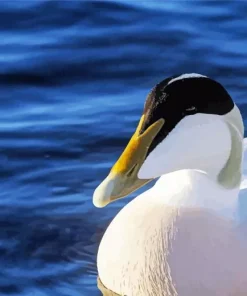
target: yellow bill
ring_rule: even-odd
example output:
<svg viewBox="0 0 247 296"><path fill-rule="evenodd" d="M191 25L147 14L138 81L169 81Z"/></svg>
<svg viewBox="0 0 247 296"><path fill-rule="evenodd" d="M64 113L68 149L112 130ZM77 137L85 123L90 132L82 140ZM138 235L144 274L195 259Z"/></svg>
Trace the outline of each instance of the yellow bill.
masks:
<svg viewBox="0 0 247 296"><path fill-rule="evenodd" d="M162 118L157 121L150 126L141 134L140 133L141 128L145 119L145 115L142 115L141 119L135 132L124 151L118 160L112 168L108 176L96 189L93 196L93 202L96 207L103 207L111 202L127 195L141 187L153 179L138 179L137 175L139 170L144 162L147 155L148 150L152 142L162 127L164 123L164 119Z"/></svg>

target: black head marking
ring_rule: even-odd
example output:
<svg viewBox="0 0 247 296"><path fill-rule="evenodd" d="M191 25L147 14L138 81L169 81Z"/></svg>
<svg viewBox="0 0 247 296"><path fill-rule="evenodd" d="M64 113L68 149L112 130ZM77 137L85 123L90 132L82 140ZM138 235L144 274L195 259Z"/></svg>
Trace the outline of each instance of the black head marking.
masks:
<svg viewBox="0 0 247 296"><path fill-rule="evenodd" d="M145 116L145 120L142 126L140 133L143 133L148 127L161 118L165 118L165 123L161 130L154 140L149 148L148 154L162 141L185 116L192 115L198 113L223 115L231 111L234 106L234 104L230 96L221 84L210 78L196 74L190 76L180 75L170 77L162 81L154 87L148 95L145 104L143 113Z"/></svg>

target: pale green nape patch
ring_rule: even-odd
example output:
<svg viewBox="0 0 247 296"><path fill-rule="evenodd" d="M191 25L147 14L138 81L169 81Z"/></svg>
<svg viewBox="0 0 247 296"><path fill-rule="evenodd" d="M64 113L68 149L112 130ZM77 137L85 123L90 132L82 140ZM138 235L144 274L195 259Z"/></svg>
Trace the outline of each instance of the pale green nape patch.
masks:
<svg viewBox="0 0 247 296"><path fill-rule="evenodd" d="M242 117L238 108L235 106L233 111L226 115L226 122L229 128L231 136L231 150L229 158L225 166L221 171L218 177L218 182L224 187L228 189L236 188L236 187L240 186L242 175L242 169L243 147L243 141L244 127Z"/></svg>

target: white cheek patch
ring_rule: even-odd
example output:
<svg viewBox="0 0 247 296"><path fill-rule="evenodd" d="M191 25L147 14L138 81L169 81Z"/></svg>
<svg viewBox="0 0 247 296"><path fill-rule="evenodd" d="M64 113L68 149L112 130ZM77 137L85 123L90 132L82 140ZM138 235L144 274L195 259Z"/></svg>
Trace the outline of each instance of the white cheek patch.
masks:
<svg viewBox="0 0 247 296"><path fill-rule="evenodd" d="M138 178L143 179L155 178L168 173L183 169L195 169L205 171L223 166L229 156L231 144L230 133L226 124L219 115L205 114L198 113L194 115L188 116L181 120L165 139L155 147L155 148L148 156L144 162L138 173Z"/></svg>
<svg viewBox="0 0 247 296"><path fill-rule="evenodd" d="M177 77L168 82L167 86L168 85L169 85L176 81L190 78L207 78L209 77L200 74L194 73L190 73L188 74L184 74Z"/></svg>

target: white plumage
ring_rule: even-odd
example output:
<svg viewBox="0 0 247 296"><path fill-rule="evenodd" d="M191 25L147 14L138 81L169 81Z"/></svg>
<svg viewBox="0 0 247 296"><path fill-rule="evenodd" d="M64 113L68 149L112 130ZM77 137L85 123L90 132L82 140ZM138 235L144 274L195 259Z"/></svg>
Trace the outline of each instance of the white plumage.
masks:
<svg viewBox="0 0 247 296"><path fill-rule="evenodd" d="M244 142L244 152L247 154L247 138L243 141L243 125L241 116L236 105L230 113L222 116L199 114L189 116L182 120L167 138L158 145L146 159L139 172L138 176L143 179L161 176L153 187L136 198L124 207L114 219L108 228L100 244L97 260L100 280L107 288L121 295L136 296L247 296L247 223L247 206L243 209L245 189L247 182L244 178L239 191L239 180L241 173L242 148ZM244 160L243 176L247 173L246 154ZM99 196L100 187L96 191Z"/></svg>

